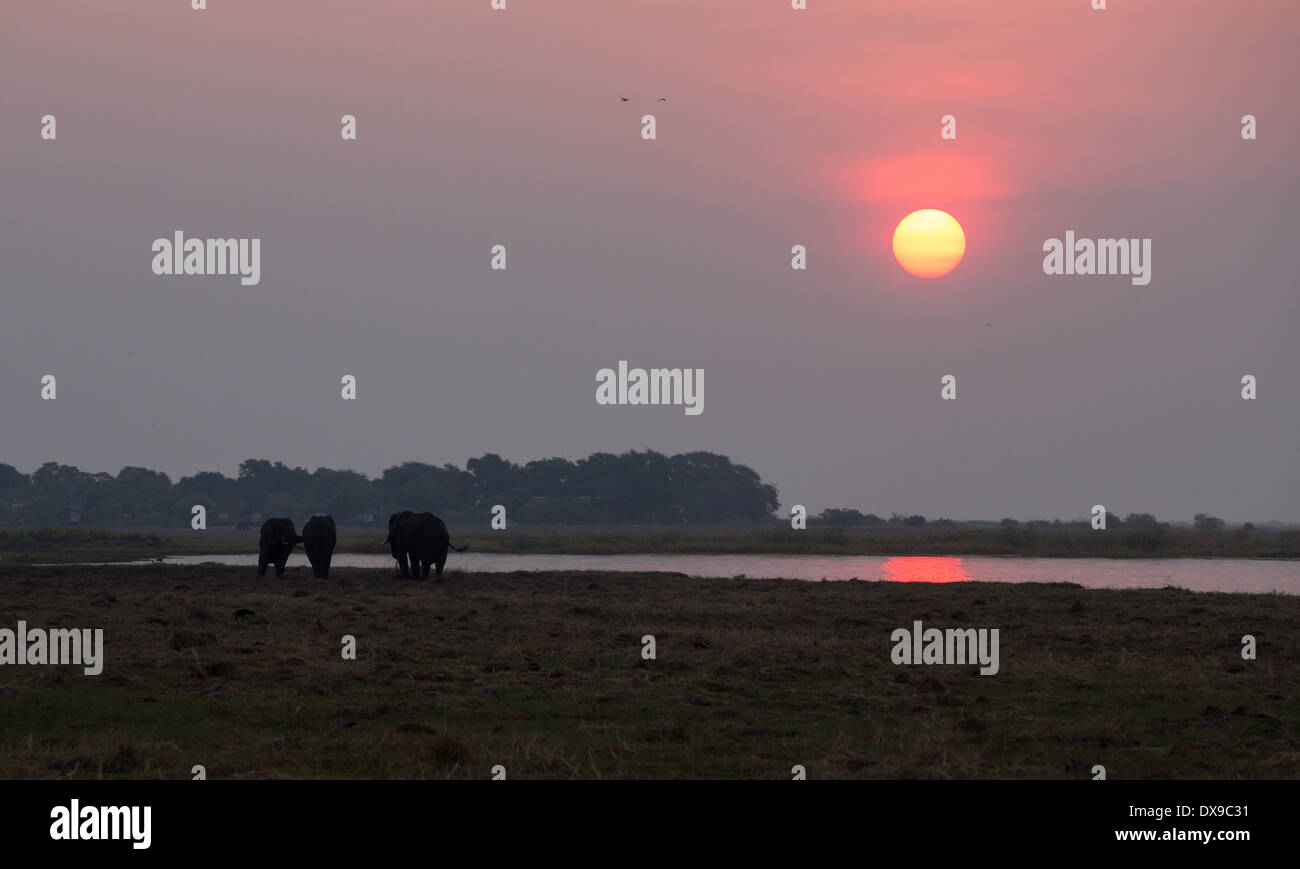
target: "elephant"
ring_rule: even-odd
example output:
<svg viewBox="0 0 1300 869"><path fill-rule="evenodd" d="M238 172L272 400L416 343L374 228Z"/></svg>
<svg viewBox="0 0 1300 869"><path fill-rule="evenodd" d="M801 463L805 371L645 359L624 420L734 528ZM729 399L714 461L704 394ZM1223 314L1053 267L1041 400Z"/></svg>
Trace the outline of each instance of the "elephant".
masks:
<svg viewBox="0 0 1300 869"><path fill-rule="evenodd" d="M449 548L459 552L464 551L467 547L455 547L450 544L448 531L444 521L428 512L418 513L403 511L391 516L388 523L389 531L385 544L390 544L393 557L397 560L402 577L413 576L418 579L428 578L432 566L435 570L436 577L441 579ZM408 570L408 557L411 565Z"/></svg>
<svg viewBox="0 0 1300 869"><path fill-rule="evenodd" d="M302 537L306 554L313 568L314 577L327 580L331 561L337 538L334 520L330 515L313 515L304 526Z"/></svg>
<svg viewBox="0 0 1300 869"><path fill-rule="evenodd" d="M258 576L265 576L268 564L275 564L276 576L284 576L287 559L295 545L303 540L296 532L292 520L288 518L279 517L269 519L261 526Z"/></svg>

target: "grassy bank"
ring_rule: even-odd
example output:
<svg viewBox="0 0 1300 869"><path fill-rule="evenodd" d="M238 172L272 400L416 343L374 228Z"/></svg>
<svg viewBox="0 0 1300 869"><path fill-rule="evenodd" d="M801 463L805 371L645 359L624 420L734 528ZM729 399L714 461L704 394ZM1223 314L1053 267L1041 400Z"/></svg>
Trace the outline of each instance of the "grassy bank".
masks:
<svg viewBox="0 0 1300 869"><path fill-rule="evenodd" d="M486 532L453 534L456 540L467 540L475 551L496 552L586 554L682 553L753 554L932 555L937 556L983 555L1134 558L1185 557L1300 557L1300 531L1242 534L1235 531L1206 532L1178 529L1159 532L1119 529L1102 532L1075 529L1040 531L1021 527L1008 529L811 529L799 532L788 528L756 530L733 529L668 530L652 529L522 532Z"/></svg>
<svg viewBox="0 0 1300 869"><path fill-rule="evenodd" d="M1197 531L1177 528L1160 530L1118 528L1102 532L1072 528L1040 530L1025 527L957 529L924 528L814 529L809 530L724 528L672 529L645 527L611 529L558 527L521 531L474 531L452 526L452 541L476 552L580 554L789 554L997 556L1148 558L1175 557L1300 558L1300 531ZM171 529L132 531L65 528L0 531L0 560L19 564L149 559L171 555L256 553L259 531L222 527L199 532ZM386 528L340 528L338 552L383 553Z"/></svg>
<svg viewBox="0 0 1300 869"><path fill-rule="evenodd" d="M810 777L1088 778L1095 763L1117 778L1292 778L1300 776L1295 740L1300 710L1300 597L1151 590L1086 590L1067 585L813 583L776 580L702 580L667 574L450 574L444 583L395 580L387 571L337 570L324 582L296 569L283 579L257 579L249 569L214 567L22 568L0 561L0 625L103 627L107 658L102 676L86 677L75 667L0 666L7 715L0 717L0 777L187 777L197 763L213 778L337 777L484 778L500 763L510 778L593 777L788 778L793 764L804 764ZM977 676L973 666L897 666L890 661L890 632L917 619L929 626L999 628L1001 673ZM1242 661L1239 639L1248 632L1259 638L1259 660ZM347 633L357 638L358 660L342 660L339 641ZM655 636L657 659L641 659L641 638Z"/></svg>

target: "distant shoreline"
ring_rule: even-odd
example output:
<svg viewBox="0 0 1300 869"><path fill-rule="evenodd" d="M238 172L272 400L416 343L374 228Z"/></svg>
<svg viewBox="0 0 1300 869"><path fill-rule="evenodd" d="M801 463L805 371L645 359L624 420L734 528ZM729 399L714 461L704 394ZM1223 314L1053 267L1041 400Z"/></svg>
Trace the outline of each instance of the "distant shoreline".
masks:
<svg viewBox="0 0 1300 869"><path fill-rule="evenodd" d="M471 532L452 526L452 541L474 552L500 554L615 555L654 554L733 555L814 555L1154 559L1171 558L1300 559L1300 531L1242 530L1201 531L1167 527L1096 531L1072 528L1037 530L1022 526L1013 528L884 530L853 528L815 528L800 532L787 528L713 528L691 529L586 527ZM0 560L12 563L121 561L189 554L240 554L257 550L257 531L222 527L199 531L176 529L102 529L74 528L0 529ZM339 529L338 553L385 553L383 528L344 527Z"/></svg>

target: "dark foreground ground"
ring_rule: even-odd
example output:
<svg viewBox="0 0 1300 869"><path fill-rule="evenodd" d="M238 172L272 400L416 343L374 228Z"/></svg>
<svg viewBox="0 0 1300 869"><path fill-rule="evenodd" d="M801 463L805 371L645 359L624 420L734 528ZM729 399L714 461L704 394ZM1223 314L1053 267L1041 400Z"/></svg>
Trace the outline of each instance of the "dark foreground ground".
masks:
<svg viewBox="0 0 1300 869"><path fill-rule="evenodd" d="M1104 591L1062 585L821 583L775 580L702 580L673 575L576 573L450 576L442 583L392 579L387 571L337 570L324 582L299 569L281 580L233 567L37 568L0 565L0 627L103 627L106 647L104 674L85 677L79 667L0 666L0 778L189 778L192 765L203 764L209 778L371 777L486 779L499 763L511 778L789 778L792 765L803 764L810 778L1090 778L1093 764L1105 765L1108 778L1300 778L1300 597L1193 593L1175 589ZM931 627L1000 628L1000 674L980 677L973 666L895 666L890 633L916 619ZM1258 637L1258 661L1241 659L1241 636ZM650 633L657 640L657 660L641 659L641 638ZM341 637L356 636L358 660L341 659Z"/></svg>

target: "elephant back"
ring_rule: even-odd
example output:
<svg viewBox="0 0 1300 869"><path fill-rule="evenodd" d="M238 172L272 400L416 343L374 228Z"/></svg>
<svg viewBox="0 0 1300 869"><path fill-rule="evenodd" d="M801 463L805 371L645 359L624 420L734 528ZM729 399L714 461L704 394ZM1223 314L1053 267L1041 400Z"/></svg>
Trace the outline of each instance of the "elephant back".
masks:
<svg viewBox="0 0 1300 869"><path fill-rule="evenodd" d="M262 526L260 532L260 539L263 544L274 546L281 543L284 536L291 540L297 537L292 520L285 517L274 517L267 520Z"/></svg>
<svg viewBox="0 0 1300 869"><path fill-rule="evenodd" d="M304 525L303 538L309 541L333 541L336 536L335 523L331 516L323 515L315 515Z"/></svg>

